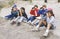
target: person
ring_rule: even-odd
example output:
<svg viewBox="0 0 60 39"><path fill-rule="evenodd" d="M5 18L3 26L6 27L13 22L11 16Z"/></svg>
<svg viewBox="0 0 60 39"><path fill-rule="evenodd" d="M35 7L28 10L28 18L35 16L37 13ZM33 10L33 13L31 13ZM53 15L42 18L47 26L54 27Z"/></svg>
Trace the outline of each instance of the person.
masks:
<svg viewBox="0 0 60 39"><path fill-rule="evenodd" d="M28 23L30 23L36 19L36 17L40 16L41 15L37 14L38 10L39 10L37 5L34 5L34 6L30 12L31 15L29 19L28 18Z"/></svg>
<svg viewBox="0 0 60 39"><path fill-rule="evenodd" d="M11 24L13 24L17 23L17 26L19 26L21 22L25 20L26 22L28 18L26 12L25 13L25 9L26 8L22 7L20 8L20 12L17 18L13 20L12 20Z"/></svg>
<svg viewBox="0 0 60 39"><path fill-rule="evenodd" d="M45 26L46 28L46 30L44 34L42 35L44 36L48 36L49 31L50 29L54 29L55 25L55 17L52 10L49 10L46 14L46 20L42 20L39 22L39 26L38 24L35 29L38 30L40 28L38 27Z"/></svg>
<svg viewBox="0 0 60 39"><path fill-rule="evenodd" d="M17 9L18 8L12 7L11 12L11 14L4 17L7 19L10 19L11 20L17 17L19 12Z"/></svg>
<svg viewBox="0 0 60 39"><path fill-rule="evenodd" d="M43 8L42 6L38 11L37 13L40 15L39 17L35 17L37 18L32 22L31 21L31 25L37 25L38 20L40 20L41 19L41 14L39 14L39 10L40 12Z"/></svg>
<svg viewBox="0 0 60 39"><path fill-rule="evenodd" d="M34 25L38 25L39 21L37 20L41 20L46 18L46 14L48 10L46 5L42 5L44 6L40 7L39 11L38 9L38 14L41 16L37 17L36 18L31 24ZM35 22L36 22L36 23L35 24Z"/></svg>

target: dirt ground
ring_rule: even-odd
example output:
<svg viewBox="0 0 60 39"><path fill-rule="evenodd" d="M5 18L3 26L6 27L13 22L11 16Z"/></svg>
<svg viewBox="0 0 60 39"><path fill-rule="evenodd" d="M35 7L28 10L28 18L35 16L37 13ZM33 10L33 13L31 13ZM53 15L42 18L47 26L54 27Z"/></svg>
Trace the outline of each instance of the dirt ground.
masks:
<svg viewBox="0 0 60 39"><path fill-rule="evenodd" d="M18 26L15 24L15 25L11 25L9 20L6 20L4 19L4 16L8 15L10 12L11 7L8 8L4 8L1 10L1 12L0 12L0 39L60 39L60 26L59 25L60 25L60 3L47 3L46 5L47 5L47 7L51 7L53 10L54 11L55 17L56 18L56 29L52 31L49 33L49 36L47 38L43 37L43 35L45 31L45 29L41 29L40 31L36 32L31 31L31 25L28 24L26 23L23 23L23 21L20 26ZM24 4L19 4L19 3L17 3L18 7L20 8L21 6L24 6L26 8L26 11L29 17L30 15L28 13L29 13L29 11L33 5L37 4L38 5L40 6L46 3L39 3L38 1L37 3L33 3L33 4L27 4L26 2L24 3ZM21 1L20 3L22 3ZM30 6L28 7L28 6ZM26 4L25 3L26 3ZM27 5L26 5L27 4ZM3 14L4 13L4 14ZM3 18L2 18L3 17Z"/></svg>

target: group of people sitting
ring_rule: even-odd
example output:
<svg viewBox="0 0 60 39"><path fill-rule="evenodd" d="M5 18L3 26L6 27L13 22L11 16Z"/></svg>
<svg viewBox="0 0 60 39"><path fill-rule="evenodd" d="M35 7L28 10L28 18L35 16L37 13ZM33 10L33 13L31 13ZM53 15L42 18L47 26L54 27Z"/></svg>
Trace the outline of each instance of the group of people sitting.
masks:
<svg viewBox="0 0 60 39"><path fill-rule="evenodd" d="M55 17L52 9L50 8L48 8L48 10L46 5L43 5L42 8L41 6L39 10L37 5L34 5L31 10L30 13L31 17L30 15L29 19L27 15L24 7L21 7L19 11L16 6L12 7L11 14L4 17L7 19L10 19L11 21L11 23L12 25L17 24L17 26L20 26L21 22L25 22L35 27L32 29L36 30L39 30L39 28L45 26L46 28L46 32L45 30L44 36L48 36L49 31L50 29L54 29L55 23L54 25L55 21Z"/></svg>

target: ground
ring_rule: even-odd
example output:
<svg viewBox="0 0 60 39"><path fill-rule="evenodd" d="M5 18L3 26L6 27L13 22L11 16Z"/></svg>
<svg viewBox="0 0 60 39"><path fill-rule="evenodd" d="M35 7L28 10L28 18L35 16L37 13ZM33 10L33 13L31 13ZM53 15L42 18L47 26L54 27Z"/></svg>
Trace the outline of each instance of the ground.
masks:
<svg viewBox="0 0 60 39"><path fill-rule="evenodd" d="M46 5L47 5L47 7L49 7L53 9L55 16L56 19L56 29L51 32L50 33L49 36L46 38L45 37L42 37L43 33L45 32L45 29L43 29L41 28L41 30L37 32L33 32L33 31L31 31L31 25L28 24L27 23L22 22L20 26L18 26L15 24L15 25L12 25L10 24L10 20L6 20L4 19L4 16L8 15L10 12L11 7L8 7L8 8L4 8L1 10L1 13L0 13L0 39L60 39L60 26L59 25L60 25L60 13L59 13L60 12L60 3L47 3ZM20 2L16 4L18 5L18 8L20 8L21 6L24 6L26 8L26 12L27 12L28 16L30 15L28 14L30 9L31 9L31 7L36 4L40 6L46 3L33 2L33 4L27 4L28 2L24 2L24 4L22 4L22 2ZM20 3L20 4L19 3Z"/></svg>

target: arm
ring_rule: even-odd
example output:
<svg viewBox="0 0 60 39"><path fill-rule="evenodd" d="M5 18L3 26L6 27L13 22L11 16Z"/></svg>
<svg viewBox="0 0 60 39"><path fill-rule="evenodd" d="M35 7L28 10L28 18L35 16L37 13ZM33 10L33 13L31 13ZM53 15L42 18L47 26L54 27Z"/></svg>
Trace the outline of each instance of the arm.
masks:
<svg viewBox="0 0 60 39"><path fill-rule="evenodd" d="M35 16L37 16L37 12L35 10Z"/></svg>
<svg viewBox="0 0 60 39"><path fill-rule="evenodd" d="M47 20L49 24L53 22L54 22L54 17L49 18L48 16L47 19Z"/></svg>
<svg viewBox="0 0 60 39"><path fill-rule="evenodd" d="M20 9L20 14L22 17L22 11Z"/></svg>
<svg viewBox="0 0 60 39"><path fill-rule="evenodd" d="M50 21L48 22L50 23L54 22L54 17L51 17Z"/></svg>

